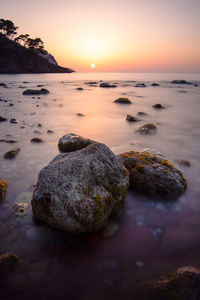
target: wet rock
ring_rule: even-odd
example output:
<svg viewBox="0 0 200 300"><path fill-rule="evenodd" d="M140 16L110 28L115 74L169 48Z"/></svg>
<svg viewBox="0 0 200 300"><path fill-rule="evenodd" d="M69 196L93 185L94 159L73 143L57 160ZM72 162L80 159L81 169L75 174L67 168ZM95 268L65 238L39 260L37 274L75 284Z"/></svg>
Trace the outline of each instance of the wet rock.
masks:
<svg viewBox="0 0 200 300"><path fill-rule="evenodd" d="M0 87L8 88L6 87L8 86L4 83L0 82Z"/></svg>
<svg viewBox="0 0 200 300"><path fill-rule="evenodd" d="M13 107L15 105L13 103L9 103L9 107Z"/></svg>
<svg viewBox="0 0 200 300"><path fill-rule="evenodd" d="M19 218L23 217L27 214L28 206L29 206L28 203L14 203L13 208L13 212L15 216L15 217Z"/></svg>
<svg viewBox="0 0 200 300"><path fill-rule="evenodd" d="M0 180L0 202L4 197L7 189L8 183L7 181Z"/></svg>
<svg viewBox="0 0 200 300"><path fill-rule="evenodd" d="M146 123L148 124L145 124L137 129L137 133L138 132L142 134L149 134L151 135L156 133L157 129L157 128L154 124L150 123Z"/></svg>
<svg viewBox="0 0 200 300"><path fill-rule="evenodd" d="M47 133L50 134L54 133L55 132L51 130L47 130Z"/></svg>
<svg viewBox="0 0 200 300"><path fill-rule="evenodd" d="M102 88L116 88L117 86L113 84L106 83L102 83L98 86Z"/></svg>
<svg viewBox="0 0 200 300"><path fill-rule="evenodd" d="M6 143L10 143L10 144L19 142L16 140L5 140Z"/></svg>
<svg viewBox="0 0 200 300"><path fill-rule="evenodd" d="M38 122L37 127L42 127L42 125L43 124L39 123Z"/></svg>
<svg viewBox="0 0 200 300"><path fill-rule="evenodd" d="M32 207L35 217L48 223L49 225L68 232L75 233L90 232L99 230L105 226L109 217L121 207L129 182L127 171L122 164L118 162L116 157L106 145L98 143L93 143L83 149L58 155L51 161L49 165L42 169L39 174L37 186L34 192L32 202Z"/></svg>
<svg viewBox="0 0 200 300"><path fill-rule="evenodd" d="M15 118L11 118L10 121L10 123L17 124L19 121Z"/></svg>
<svg viewBox="0 0 200 300"><path fill-rule="evenodd" d="M143 83L138 83L134 86L137 87L145 87L147 86Z"/></svg>
<svg viewBox="0 0 200 300"><path fill-rule="evenodd" d="M45 94L49 94L49 91L46 89L43 88L39 90L28 89L23 92L23 95L38 95Z"/></svg>
<svg viewBox="0 0 200 300"><path fill-rule="evenodd" d="M132 104L132 103L129 99L124 97L121 97L117 99L113 102L115 103L124 104Z"/></svg>
<svg viewBox="0 0 200 300"><path fill-rule="evenodd" d="M62 138L61 137L58 143L58 147L61 152L70 152L83 149L84 148L93 143L95 142L91 140L72 133L64 135Z"/></svg>
<svg viewBox="0 0 200 300"><path fill-rule="evenodd" d="M194 84L195 87L198 87L198 84Z"/></svg>
<svg viewBox="0 0 200 300"><path fill-rule="evenodd" d="M43 87L45 85L39 84L38 83L37 87Z"/></svg>
<svg viewBox="0 0 200 300"><path fill-rule="evenodd" d="M136 122L140 121L140 119L134 116L128 115L127 114L126 120L130 122Z"/></svg>
<svg viewBox="0 0 200 300"><path fill-rule="evenodd" d="M41 139L37 137L36 138L32 138L30 141L33 143L41 143L45 142Z"/></svg>
<svg viewBox="0 0 200 300"><path fill-rule="evenodd" d="M170 83L175 84L186 84L190 85L193 83L183 80L174 80Z"/></svg>
<svg viewBox="0 0 200 300"><path fill-rule="evenodd" d="M15 148L5 153L3 156L5 159L11 159L15 158L17 154L20 150L20 148Z"/></svg>
<svg viewBox="0 0 200 300"><path fill-rule="evenodd" d="M7 118L0 116L0 122L8 121L7 120Z"/></svg>
<svg viewBox="0 0 200 300"><path fill-rule="evenodd" d="M107 237L111 237L112 236L117 232L118 232L119 228L119 224L115 222L112 222L108 223L105 227L102 232L103 236L107 238Z"/></svg>
<svg viewBox="0 0 200 300"><path fill-rule="evenodd" d="M18 257L14 254L12 253L8 253L6 254L0 255L0 275L2 275L10 271L10 270L14 268L18 265L19 265L20 261Z"/></svg>
<svg viewBox="0 0 200 300"><path fill-rule="evenodd" d="M85 82L85 84L90 85L97 85L98 83L94 81L89 81L91 82Z"/></svg>
<svg viewBox="0 0 200 300"><path fill-rule="evenodd" d="M75 114L80 117L84 117L84 114L80 113Z"/></svg>
<svg viewBox="0 0 200 300"><path fill-rule="evenodd" d="M160 86L160 85L156 83L152 83L151 86L156 87Z"/></svg>
<svg viewBox="0 0 200 300"><path fill-rule="evenodd" d="M190 167L191 165L190 161L189 160L181 159L175 159L175 163L176 161L179 165L184 166Z"/></svg>
<svg viewBox="0 0 200 300"><path fill-rule="evenodd" d="M147 116L148 114L144 112L138 112L137 115L142 116Z"/></svg>
<svg viewBox="0 0 200 300"><path fill-rule="evenodd" d="M166 198L170 199L175 198L182 194L186 190L187 186L186 180L181 172L177 169L169 162L158 155L154 155L147 152L141 152L129 151L131 152L124 153L117 156L120 162L122 162L129 172L130 180L130 185L134 191L138 191L149 196L160 198Z"/></svg>
<svg viewBox="0 0 200 300"><path fill-rule="evenodd" d="M164 109L166 108L162 105L160 104L156 104L152 106L153 108L158 109Z"/></svg>
<svg viewBox="0 0 200 300"><path fill-rule="evenodd" d="M81 91L84 90L82 87L77 87L79 88L77 88L75 89Z"/></svg>

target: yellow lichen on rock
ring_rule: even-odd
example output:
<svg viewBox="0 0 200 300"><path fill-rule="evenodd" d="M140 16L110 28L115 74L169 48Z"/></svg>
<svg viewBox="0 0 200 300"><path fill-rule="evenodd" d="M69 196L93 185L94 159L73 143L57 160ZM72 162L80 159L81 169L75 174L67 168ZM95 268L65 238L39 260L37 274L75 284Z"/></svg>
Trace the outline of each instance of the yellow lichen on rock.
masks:
<svg viewBox="0 0 200 300"><path fill-rule="evenodd" d="M8 182L6 181L0 180L0 200L2 200L5 194L8 184Z"/></svg>

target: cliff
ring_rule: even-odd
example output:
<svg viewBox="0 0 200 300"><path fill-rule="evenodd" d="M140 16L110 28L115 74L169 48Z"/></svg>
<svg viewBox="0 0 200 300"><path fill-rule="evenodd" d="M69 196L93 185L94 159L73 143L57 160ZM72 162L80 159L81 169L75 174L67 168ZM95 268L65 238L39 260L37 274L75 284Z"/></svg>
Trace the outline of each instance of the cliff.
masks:
<svg viewBox="0 0 200 300"><path fill-rule="evenodd" d="M0 33L0 73L3 74L27 73L69 73L74 72L72 69L59 66L58 65L53 56L52 56L45 50L43 54L37 51L32 50L32 51L9 39Z"/></svg>

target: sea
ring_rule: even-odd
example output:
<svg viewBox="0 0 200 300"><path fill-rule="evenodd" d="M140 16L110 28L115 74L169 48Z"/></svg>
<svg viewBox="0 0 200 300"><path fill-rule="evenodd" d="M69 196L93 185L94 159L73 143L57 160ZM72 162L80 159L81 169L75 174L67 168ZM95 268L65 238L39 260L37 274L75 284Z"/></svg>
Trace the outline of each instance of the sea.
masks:
<svg viewBox="0 0 200 300"><path fill-rule="evenodd" d="M0 299L57 299L82 300L133 299L136 284L153 278L157 278L182 266L193 266L200 267L200 99L200 73L76 73L66 74L30 74L0 75L0 82L6 84L7 88L0 86L0 115L9 120L0 123L0 180L9 181L5 197L0 203L0 255L9 252L15 253L20 259L21 265L0 281ZM127 193L122 210L110 220L106 228L98 232L76 236L51 228L33 217L30 203L33 191L36 185L39 171L45 166L59 153L58 141L65 133L74 133L105 144L117 155L131 150L138 151L148 151L161 155L183 172L188 184L187 191L174 201L160 201L138 194L130 189ZM142 135L137 132L137 128L147 123L154 123L158 129L155 135ZM23 91L29 88L34 89L44 88L49 90L50 94L35 96L24 96ZM3 154L15 147L21 148L15 159L4 159ZM127 114L137 116L137 112L145 112L138 122L126 122ZM130 106L114 103L118 97L127 97L133 102ZM16 213L16 204L25 203L26 213ZM116 88L99 88L101 82L108 82L117 86ZM193 83L189 85L170 83L174 80L185 80ZM188 160L191 166L177 164L177 160ZM42 139L44 143L33 143L29 140L36 137ZM158 110L151 107L156 104L161 104L166 108ZM135 87L139 83L144 83L146 87ZM17 123L10 123L10 118L15 118ZM7 143L8 140L16 140L13 144ZM160 86L151 86L155 82Z"/></svg>

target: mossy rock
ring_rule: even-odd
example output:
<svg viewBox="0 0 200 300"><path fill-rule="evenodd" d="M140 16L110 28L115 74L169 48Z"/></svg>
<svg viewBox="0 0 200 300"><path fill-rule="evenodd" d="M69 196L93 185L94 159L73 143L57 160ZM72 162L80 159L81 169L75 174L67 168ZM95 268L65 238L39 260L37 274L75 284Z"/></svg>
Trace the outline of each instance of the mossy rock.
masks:
<svg viewBox="0 0 200 300"><path fill-rule="evenodd" d="M159 156L152 154L148 152L139 152L131 151L126 153L118 155L119 161L123 163L126 168L128 169L130 178L130 185L134 191L138 191L149 196L162 199L172 199L177 197L183 193L187 189L187 184L185 179L182 173L177 169L167 160L163 159Z"/></svg>

